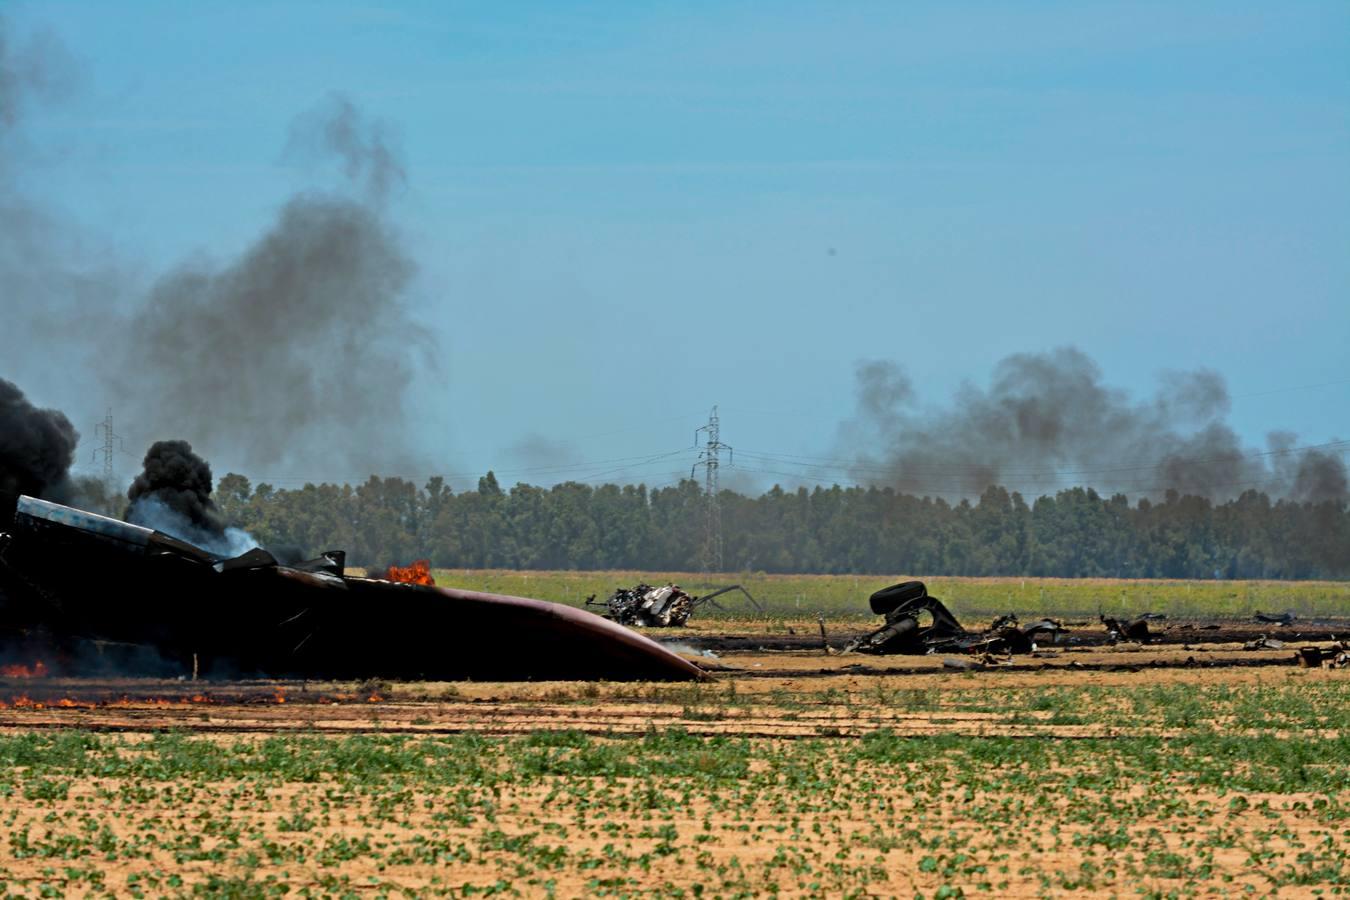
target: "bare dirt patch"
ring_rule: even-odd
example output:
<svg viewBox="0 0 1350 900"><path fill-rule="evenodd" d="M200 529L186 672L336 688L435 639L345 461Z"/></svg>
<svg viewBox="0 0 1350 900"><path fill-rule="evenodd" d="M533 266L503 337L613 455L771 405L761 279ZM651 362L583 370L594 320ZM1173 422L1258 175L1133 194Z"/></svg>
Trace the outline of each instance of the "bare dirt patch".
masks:
<svg viewBox="0 0 1350 900"><path fill-rule="evenodd" d="M699 895L987 895L1228 893L1291 894L1346 886L1350 672L1296 667L1292 650L1249 651L1227 644L1063 648L980 669L949 669L942 658L829 656L810 650L723 653L716 681L708 684L546 683L401 683L389 685L26 679L0 680L0 892L176 896L199 892L245 896L302 891L314 894Z"/></svg>

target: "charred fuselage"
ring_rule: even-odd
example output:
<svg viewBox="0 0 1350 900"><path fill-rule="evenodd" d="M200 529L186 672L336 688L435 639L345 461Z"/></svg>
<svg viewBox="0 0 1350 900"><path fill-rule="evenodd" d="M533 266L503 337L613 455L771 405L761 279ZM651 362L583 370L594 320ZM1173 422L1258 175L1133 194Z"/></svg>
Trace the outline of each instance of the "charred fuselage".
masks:
<svg viewBox="0 0 1350 900"><path fill-rule="evenodd" d="M300 565L283 565L261 548L226 560L158 532L29 497L21 497L12 530L0 540L0 649L22 645L50 648L58 663L74 669L98 667L116 647L119 661L147 659L145 653L123 653L124 648L150 650L164 668L222 676L261 674L292 677L517 680L589 679L630 680L686 680L706 677L697 667L646 638L582 610L531 599L347 576L340 551Z"/></svg>

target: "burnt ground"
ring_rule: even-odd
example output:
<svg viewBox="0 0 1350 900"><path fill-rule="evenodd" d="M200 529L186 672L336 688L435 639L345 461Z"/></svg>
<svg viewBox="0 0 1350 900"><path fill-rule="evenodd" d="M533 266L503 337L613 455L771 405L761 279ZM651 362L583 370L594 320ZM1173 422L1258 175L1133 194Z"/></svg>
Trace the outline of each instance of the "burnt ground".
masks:
<svg viewBox="0 0 1350 900"><path fill-rule="evenodd" d="M820 634L717 633L709 626L652 634L707 669L716 679L709 685L577 682L335 683L261 680L201 681L136 678L0 677L0 731L73 727L109 731L153 731L169 728L200 732L462 733L512 734L569 728L593 734L635 734L675 724L695 733L774 737L856 736L881 727L932 731L931 717L905 718L897 710L863 720L852 708L823 700L819 719L764 710L748 716L689 716L690 703L710 691L761 695L789 693L815 705L815 696L852 692L982 686L995 691L1015 687L1110 683L1144 684L1168 678L1178 683L1241 682L1268 673L1309 671L1299 652L1306 647L1334 651L1341 635L1350 635L1350 622L1282 627L1235 622L1155 621L1150 641L1109 643L1100 627L1076 626L1058 642L1028 654L995 657L949 654L880 657L821 650ZM1280 641L1280 646L1248 650L1244 646L1262 636ZM840 631L828 634L833 647L841 646L853 633ZM1318 672L1334 680L1350 676L1350 669ZM971 723L942 723L941 730L961 730ZM997 722L980 720L981 732Z"/></svg>
<svg viewBox="0 0 1350 900"><path fill-rule="evenodd" d="M1287 626L1243 620L1218 619L1165 618L1150 620L1150 646L1245 643L1263 636L1285 642L1333 642L1350 637L1350 618L1298 620ZM714 621L682 629L647 629L643 632L658 642L689 648L696 652L710 651L717 654L763 651L821 651L822 641L818 626L813 623L780 626L775 630L758 632L735 625L722 631ZM1110 646L1112 642L1104 627L1097 621L1068 619L1061 620L1067 630L1053 643L1040 642L1048 649ZM829 647L840 648L855 638L870 633L874 628L854 625L843 628L827 625L826 638Z"/></svg>

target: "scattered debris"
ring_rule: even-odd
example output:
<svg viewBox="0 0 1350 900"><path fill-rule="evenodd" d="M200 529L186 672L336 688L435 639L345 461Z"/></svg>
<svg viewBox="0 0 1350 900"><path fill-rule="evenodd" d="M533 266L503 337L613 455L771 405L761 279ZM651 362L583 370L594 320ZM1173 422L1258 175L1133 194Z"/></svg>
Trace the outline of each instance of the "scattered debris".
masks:
<svg viewBox="0 0 1350 900"><path fill-rule="evenodd" d="M643 582L630 589L618 589L606 602L607 612L606 617L622 625L649 627L667 627L684 625L692 611L693 597L672 583L655 588ZM588 598L587 605L593 605L594 596Z"/></svg>
<svg viewBox="0 0 1350 900"><path fill-rule="evenodd" d="M1139 617L1122 624L1118 619L1101 616L1100 621L1105 626L1108 636L1113 643L1125 640L1135 641L1146 643L1150 637L1150 631L1147 618Z"/></svg>
<svg viewBox="0 0 1350 900"><path fill-rule="evenodd" d="M1244 643L1243 649L1248 651L1263 650L1280 650L1284 649L1285 645L1283 641L1269 638L1263 634L1255 640Z"/></svg>
<svg viewBox="0 0 1350 900"><path fill-rule="evenodd" d="M585 606L606 606L605 617L621 625L633 627L683 627L694 611L705 604L724 609L714 598L733 591L741 591L756 611L763 612L762 608L749 592L740 584L723 587L703 596L693 596L671 582L657 588L642 582L633 587L616 589L608 600L601 602L594 595L588 596Z"/></svg>
<svg viewBox="0 0 1350 900"><path fill-rule="evenodd" d="M1264 624L1272 624L1284 627L1291 625L1296 621L1296 616L1291 612L1287 612L1277 615L1271 614L1267 614L1257 611L1253 617L1253 621Z"/></svg>
<svg viewBox="0 0 1350 900"><path fill-rule="evenodd" d="M1064 630L1061 623L1045 618L1023 629L1013 614L999 617L986 632L973 633L966 630L939 599L928 594L924 582L910 581L891 586L871 595L869 604L873 612L886 618L886 625L851 642L842 651L890 655L918 655L942 652L960 652L990 654L1029 653L1036 649L1035 637L1048 634L1052 641Z"/></svg>
<svg viewBox="0 0 1350 900"><path fill-rule="evenodd" d="M1335 669L1350 668L1350 648L1344 643L1339 643L1330 648L1310 647L1300 648L1296 653L1296 658L1300 666L1306 668L1322 668Z"/></svg>
<svg viewBox="0 0 1350 900"><path fill-rule="evenodd" d="M1307 668L1322 668L1324 657L1323 649L1316 647L1306 647L1298 650L1296 654L1296 658L1300 667Z"/></svg>

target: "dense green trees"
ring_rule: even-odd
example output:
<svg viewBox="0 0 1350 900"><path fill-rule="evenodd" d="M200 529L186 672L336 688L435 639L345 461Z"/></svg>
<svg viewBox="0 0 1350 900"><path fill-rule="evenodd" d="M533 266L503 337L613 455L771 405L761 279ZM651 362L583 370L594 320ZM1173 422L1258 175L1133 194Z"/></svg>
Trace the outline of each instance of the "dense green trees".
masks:
<svg viewBox="0 0 1350 900"><path fill-rule="evenodd" d="M1073 488L1027 502L1022 496L993 485L974 503L915 497L883 488L834 487L785 491L777 486L756 498L725 491L721 497L728 569L784 572L1202 578L1338 578L1350 576L1350 514L1344 504L1299 505L1251 491L1225 504L1170 492L1159 502L1130 505L1124 496L1103 497L1088 488ZM548 489L520 483L506 491L489 472L475 490L456 495L437 477L421 488L403 479L373 477L359 486L322 484L284 491L231 474L220 480L215 499L226 517L285 554L312 554L327 548L347 548L353 564L380 565L428 556L435 566L462 568L695 570L699 565L705 506L701 488L692 480L650 492L643 486L561 484Z"/></svg>

